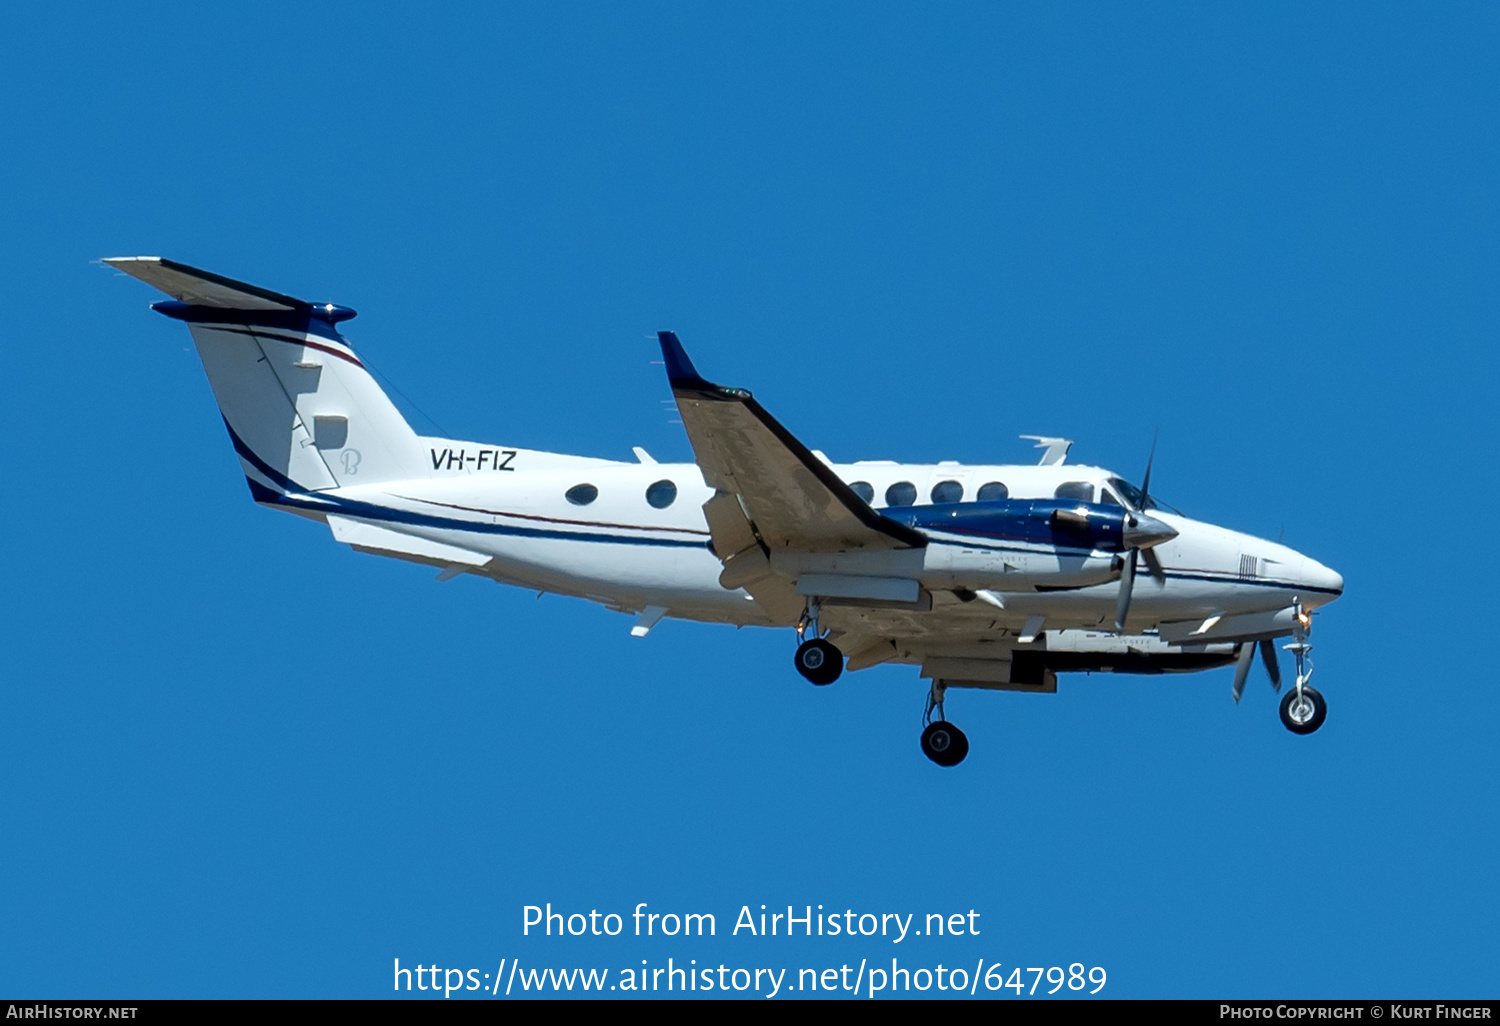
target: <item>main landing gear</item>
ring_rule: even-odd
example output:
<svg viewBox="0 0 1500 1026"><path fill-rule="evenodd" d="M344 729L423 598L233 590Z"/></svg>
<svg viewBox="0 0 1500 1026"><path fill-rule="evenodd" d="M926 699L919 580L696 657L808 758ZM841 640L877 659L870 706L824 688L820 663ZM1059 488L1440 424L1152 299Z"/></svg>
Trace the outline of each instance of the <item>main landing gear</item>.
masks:
<svg viewBox="0 0 1500 1026"><path fill-rule="evenodd" d="M1298 608L1296 612L1293 642L1283 647L1294 654L1297 669L1296 684L1282 699L1280 705L1280 718L1289 731L1301 735L1312 734L1325 722L1327 710L1326 702L1320 693L1308 684L1313 672L1313 665L1308 655L1313 646L1307 641L1311 625L1309 615Z"/></svg>
<svg viewBox="0 0 1500 1026"><path fill-rule="evenodd" d="M819 604L817 599L809 599L805 612L797 624L799 644L793 661L799 674L814 685L825 686L834 682L842 675L844 654L832 643L823 637L818 620ZM956 766L966 758L969 750L968 738L960 729L945 719L943 708L946 689L940 680L934 680L927 699L920 742L923 753L937 765L945 767Z"/></svg>
<svg viewBox="0 0 1500 1026"><path fill-rule="evenodd" d="M920 742L923 753L937 765L945 767L955 766L962 762L969 752L969 745L966 735L958 728L944 719L943 705L946 689L940 681L934 680L928 697L923 719L924 727ZM938 718L933 719L934 712Z"/></svg>
<svg viewBox="0 0 1500 1026"><path fill-rule="evenodd" d="M843 654L836 646L822 637L818 622L818 602L812 599L797 626L797 631L800 642L795 654L794 662L798 672L813 685L825 686L833 683L841 676L843 668Z"/></svg>

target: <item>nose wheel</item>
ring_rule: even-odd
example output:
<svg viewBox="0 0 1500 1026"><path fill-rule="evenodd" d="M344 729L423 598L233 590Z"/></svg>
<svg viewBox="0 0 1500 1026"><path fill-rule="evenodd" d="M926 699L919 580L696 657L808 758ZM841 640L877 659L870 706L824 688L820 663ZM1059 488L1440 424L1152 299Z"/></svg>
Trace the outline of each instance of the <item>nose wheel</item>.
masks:
<svg viewBox="0 0 1500 1026"><path fill-rule="evenodd" d="M1326 717L1327 704L1319 692L1308 685L1288 692L1280 702L1280 717L1287 729L1294 733L1302 735L1313 733L1322 725Z"/></svg>

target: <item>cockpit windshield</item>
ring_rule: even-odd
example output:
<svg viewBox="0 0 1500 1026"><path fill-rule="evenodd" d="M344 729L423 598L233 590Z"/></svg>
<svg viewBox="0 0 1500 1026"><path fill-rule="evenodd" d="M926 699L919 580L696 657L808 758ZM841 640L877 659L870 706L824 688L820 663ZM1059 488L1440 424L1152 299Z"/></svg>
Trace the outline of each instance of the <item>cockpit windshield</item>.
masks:
<svg viewBox="0 0 1500 1026"><path fill-rule="evenodd" d="M1111 477L1107 482L1130 506L1134 511L1143 512L1152 509L1164 509L1170 512L1182 515L1177 509L1153 496L1147 497L1134 485L1118 477Z"/></svg>

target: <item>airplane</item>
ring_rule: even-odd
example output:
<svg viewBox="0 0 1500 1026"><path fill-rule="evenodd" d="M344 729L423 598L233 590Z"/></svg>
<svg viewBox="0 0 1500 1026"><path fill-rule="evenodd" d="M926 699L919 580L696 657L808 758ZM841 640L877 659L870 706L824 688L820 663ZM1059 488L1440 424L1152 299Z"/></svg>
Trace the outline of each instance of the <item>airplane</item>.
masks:
<svg viewBox="0 0 1500 1026"><path fill-rule="evenodd" d="M1293 734L1312 734L1326 719L1326 701L1310 684L1312 614L1343 593L1340 574L1283 545L1189 518L1149 493L1155 443L1139 486L1106 469L1067 463L1072 440L1028 435L1044 451L1037 465L904 464L882 460L838 464L804 445L746 391L702 378L673 331L657 335L668 380L696 462L659 463L638 446L628 462L416 434L338 329L355 310L306 301L158 257L116 257L102 261L172 297L150 308L188 325L255 503L320 522L352 549L437 567L439 581L467 574L540 591L577 596L635 616L630 634L644 638L662 618L795 629L794 667L813 686L884 663L914 665L929 685L919 746L938 766L955 767L969 754L968 737L944 715L948 690L971 689L1055 693L1059 673L1190 673L1234 664L1232 695L1238 703L1258 652L1274 689L1282 690L1276 640L1289 637L1297 678L1280 702L1280 719Z"/></svg>

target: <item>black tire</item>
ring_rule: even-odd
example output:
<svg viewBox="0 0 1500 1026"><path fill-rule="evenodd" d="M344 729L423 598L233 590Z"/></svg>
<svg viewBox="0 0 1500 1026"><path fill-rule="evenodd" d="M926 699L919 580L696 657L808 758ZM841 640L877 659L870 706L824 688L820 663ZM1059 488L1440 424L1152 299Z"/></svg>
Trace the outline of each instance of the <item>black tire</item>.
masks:
<svg viewBox="0 0 1500 1026"><path fill-rule="evenodd" d="M804 641L796 650L794 662L799 673L806 679L815 685L824 686L831 684L840 677L843 669L843 655L837 647L824 639L814 638Z"/></svg>
<svg viewBox="0 0 1500 1026"><path fill-rule="evenodd" d="M964 760L969 750L969 745L966 735L957 727L946 721L935 721L926 727L921 736L921 746L923 753L937 765L947 767L956 766Z"/></svg>
<svg viewBox="0 0 1500 1026"><path fill-rule="evenodd" d="M1292 687L1280 702L1280 716L1283 723L1289 731L1301 735L1311 734L1320 728L1325 721L1327 709L1326 702L1318 691L1304 685L1302 689L1304 704L1295 708L1297 704L1297 690Z"/></svg>

